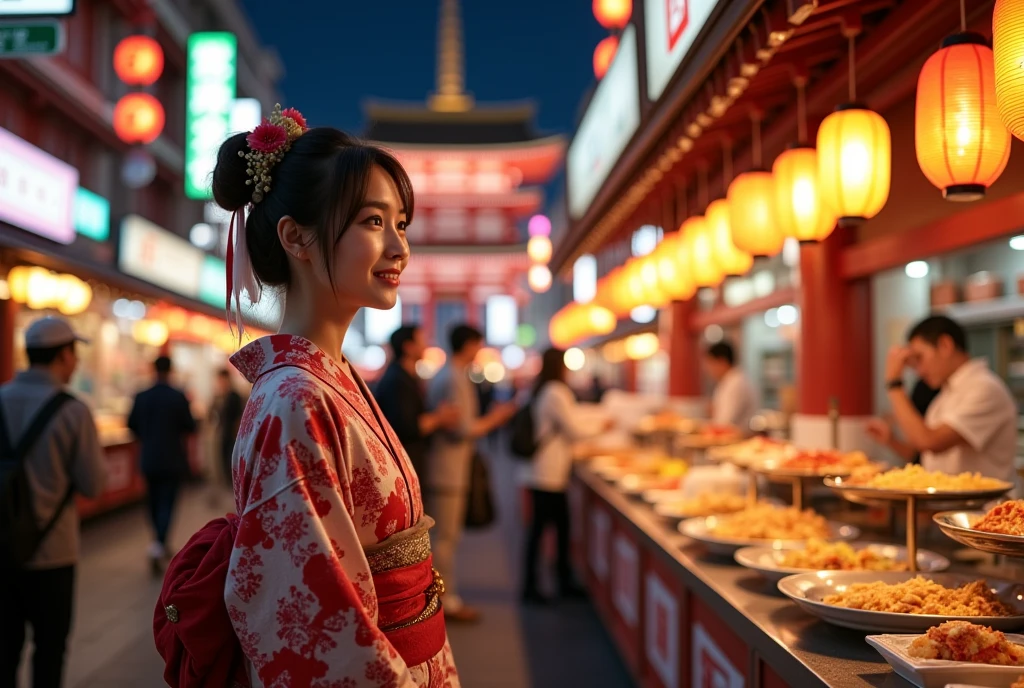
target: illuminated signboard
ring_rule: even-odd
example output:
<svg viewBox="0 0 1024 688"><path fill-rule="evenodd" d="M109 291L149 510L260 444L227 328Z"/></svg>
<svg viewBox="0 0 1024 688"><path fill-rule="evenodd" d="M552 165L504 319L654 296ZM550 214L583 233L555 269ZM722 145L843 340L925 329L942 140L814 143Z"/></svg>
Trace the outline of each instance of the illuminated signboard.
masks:
<svg viewBox="0 0 1024 688"><path fill-rule="evenodd" d="M75 0L0 0L0 17L27 17L50 16L64 16L72 14L75 9Z"/></svg>
<svg viewBox="0 0 1024 688"><path fill-rule="evenodd" d="M79 187L76 192L74 199L74 228L78 234L100 242L107 240L109 236L110 220L110 205L107 199L83 188Z"/></svg>
<svg viewBox="0 0 1024 688"><path fill-rule="evenodd" d="M22 229L63 244L74 242L75 232L73 219L74 201L79 179L78 170L5 130L0 127L0 219Z"/></svg>
<svg viewBox="0 0 1024 688"><path fill-rule="evenodd" d="M567 155L567 192L570 215L577 219L585 214L640 123L640 92L635 28L630 24L623 33L613 63L597 88L570 146Z"/></svg>
<svg viewBox="0 0 1024 688"><path fill-rule="evenodd" d="M236 91L237 65L237 40L233 34L224 32L203 32L190 35L188 41L186 97L185 193L188 198L200 200L212 199L211 185L218 149L232 131L230 126Z"/></svg>
<svg viewBox="0 0 1024 688"><path fill-rule="evenodd" d="M645 0L647 87L649 100L655 101L660 97L717 4L719 0Z"/></svg>
<svg viewBox="0 0 1024 688"><path fill-rule="evenodd" d="M122 220L120 236L119 269L124 273L184 296L197 299L204 254L186 240L137 215L129 215Z"/></svg>

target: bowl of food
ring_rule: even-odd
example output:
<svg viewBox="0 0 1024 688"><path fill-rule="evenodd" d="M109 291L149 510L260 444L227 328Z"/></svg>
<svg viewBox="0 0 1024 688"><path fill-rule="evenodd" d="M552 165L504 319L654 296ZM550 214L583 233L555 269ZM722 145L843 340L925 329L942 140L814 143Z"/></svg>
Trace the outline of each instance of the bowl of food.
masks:
<svg viewBox="0 0 1024 688"><path fill-rule="evenodd" d="M933 520L947 536L967 546L982 551L1014 557L1024 557L1024 500L1012 500L995 505L986 512L980 511L947 511L934 515Z"/></svg>

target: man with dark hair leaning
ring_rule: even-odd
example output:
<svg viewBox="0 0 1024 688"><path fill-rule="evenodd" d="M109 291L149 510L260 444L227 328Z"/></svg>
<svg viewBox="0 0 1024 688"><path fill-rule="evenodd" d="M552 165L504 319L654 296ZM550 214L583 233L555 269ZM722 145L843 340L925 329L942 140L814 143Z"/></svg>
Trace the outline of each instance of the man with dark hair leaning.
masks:
<svg viewBox="0 0 1024 688"><path fill-rule="evenodd" d="M711 406L711 422L716 425L735 427L745 434L749 433L751 419L757 410L757 401L755 393L749 381L736 364L734 348L728 343L723 341L714 344L707 349L705 359L705 366L715 383Z"/></svg>
<svg viewBox="0 0 1024 688"><path fill-rule="evenodd" d="M439 429L452 430L459 424L460 416L458 409L447 403L442 403L433 412L428 412L424 387L416 372L416 365L423 357L426 346L422 329L416 325L403 325L390 336L392 359L376 387L375 396L383 414L394 430L410 458L418 476L423 478L428 441L431 435Z"/></svg>
<svg viewBox="0 0 1024 688"><path fill-rule="evenodd" d="M994 374L983 359L971 360L966 351L966 334L959 324L946 316L931 316L917 324L909 333L907 347L892 347L887 357L885 369L887 392L895 421L905 440L896 439L891 426L880 420L872 420L867 431L877 441L890 447L905 460L911 461L916 452L920 452L923 468L953 474L969 471L1017 484L1015 465L1018 414L1013 398L1003 381ZM904 389L903 373L908 367L913 369L926 384L940 391L922 418Z"/></svg>
<svg viewBox="0 0 1024 688"><path fill-rule="evenodd" d="M437 521L431 532L434 563L445 582L446 591L443 604L445 616L451 620L471 622L479 619L479 613L459 598L454 566L456 551L464 526L472 458L477 440L509 421L517 409L513 401L497 404L484 416L480 416L478 395L469 376L469 367L483 346L484 336L479 330L465 324L454 327L450 334L451 357L431 382L428 393L428 408L438 410L445 401L457 409L459 418L453 430L436 432L430 446L425 472L427 512Z"/></svg>
<svg viewBox="0 0 1024 688"><path fill-rule="evenodd" d="M190 473L187 448L187 437L196 431L196 424L187 399L181 391L171 386L170 380L172 364L170 358L161 355L155 362L156 384L136 396L128 421L128 426L141 444L141 469L147 484L150 514L155 536L148 553L153 576L162 575L164 560L168 557L167 539L180 486Z"/></svg>
<svg viewBox="0 0 1024 688"><path fill-rule="evenodd" d="M25 332L26 352L31 367L0 388L0 422L11 446L17 446L36 420L42 424L41 434L25 451L22 458L31 491L31 506L40 529L50 528L25 566L0 566L0 686L14 688L26 635L25 624L33 626L32 680L35 688L60 688L74 602L75 567L79 556L79 518L73 503L74 491L95 499L102 491L106 472L94 418L85 403L71 397L55 408L48 405L66 388L77 366L76 342L84 342L62 318L48 317L34 321ZM39 415L48 407L54 409L48 419Z"/></svg>

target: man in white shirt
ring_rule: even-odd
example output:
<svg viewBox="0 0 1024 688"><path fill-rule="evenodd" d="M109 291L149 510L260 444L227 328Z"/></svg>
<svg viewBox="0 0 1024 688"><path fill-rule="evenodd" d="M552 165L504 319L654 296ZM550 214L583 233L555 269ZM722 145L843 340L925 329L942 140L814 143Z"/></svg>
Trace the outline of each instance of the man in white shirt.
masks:
<svg viewBox="0 0 1024 688"><path fill-rule="evenodd" d="M732 346L725 342L719 342L708 348L705 358L705 367L716 383L712 398L711 413L712 424L736 427L744 433L748 433L750 429L750 421L757 409L757 399L753 388L746 376L735 364L735 353Z"/></svg>
<svg viewBox="0 0 1024 688"><path fill-rule="evenodd" d="M983 359L971 360L966 351L966 334L959 324L945 316L931 316L911 329L906 347L894 347L888 354L885 371L888 394L894 418L905 440L894 439L892 428L882 421L873 421L868 428L869 434L907 460L911 460L915 451L921 453L921 463L926 470L955 474L968 471L1017 484L1015 460L1017 448L1018 412L1013 398L1003 381L993 373ZM912 367L925 383L940 391L922 418L903 388L903 372L906 367Z"/></svg>

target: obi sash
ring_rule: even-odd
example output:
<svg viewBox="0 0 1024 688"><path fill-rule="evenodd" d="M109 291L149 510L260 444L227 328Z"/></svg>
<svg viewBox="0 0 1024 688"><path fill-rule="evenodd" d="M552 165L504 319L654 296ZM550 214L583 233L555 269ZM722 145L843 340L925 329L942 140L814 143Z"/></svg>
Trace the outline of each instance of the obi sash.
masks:
<svg viewBox="0 0 1024 688"><path fill-rule="evenodd" d="M378 626L408 666L416 666L430 659L442 650L446 641L446 632L440 598L444 591L443 581L437 571L433 569L428 530L434 523L430 516L425 516L410 529L395 534L378 544L365 549L372 575L378 603Z"/></svg>

